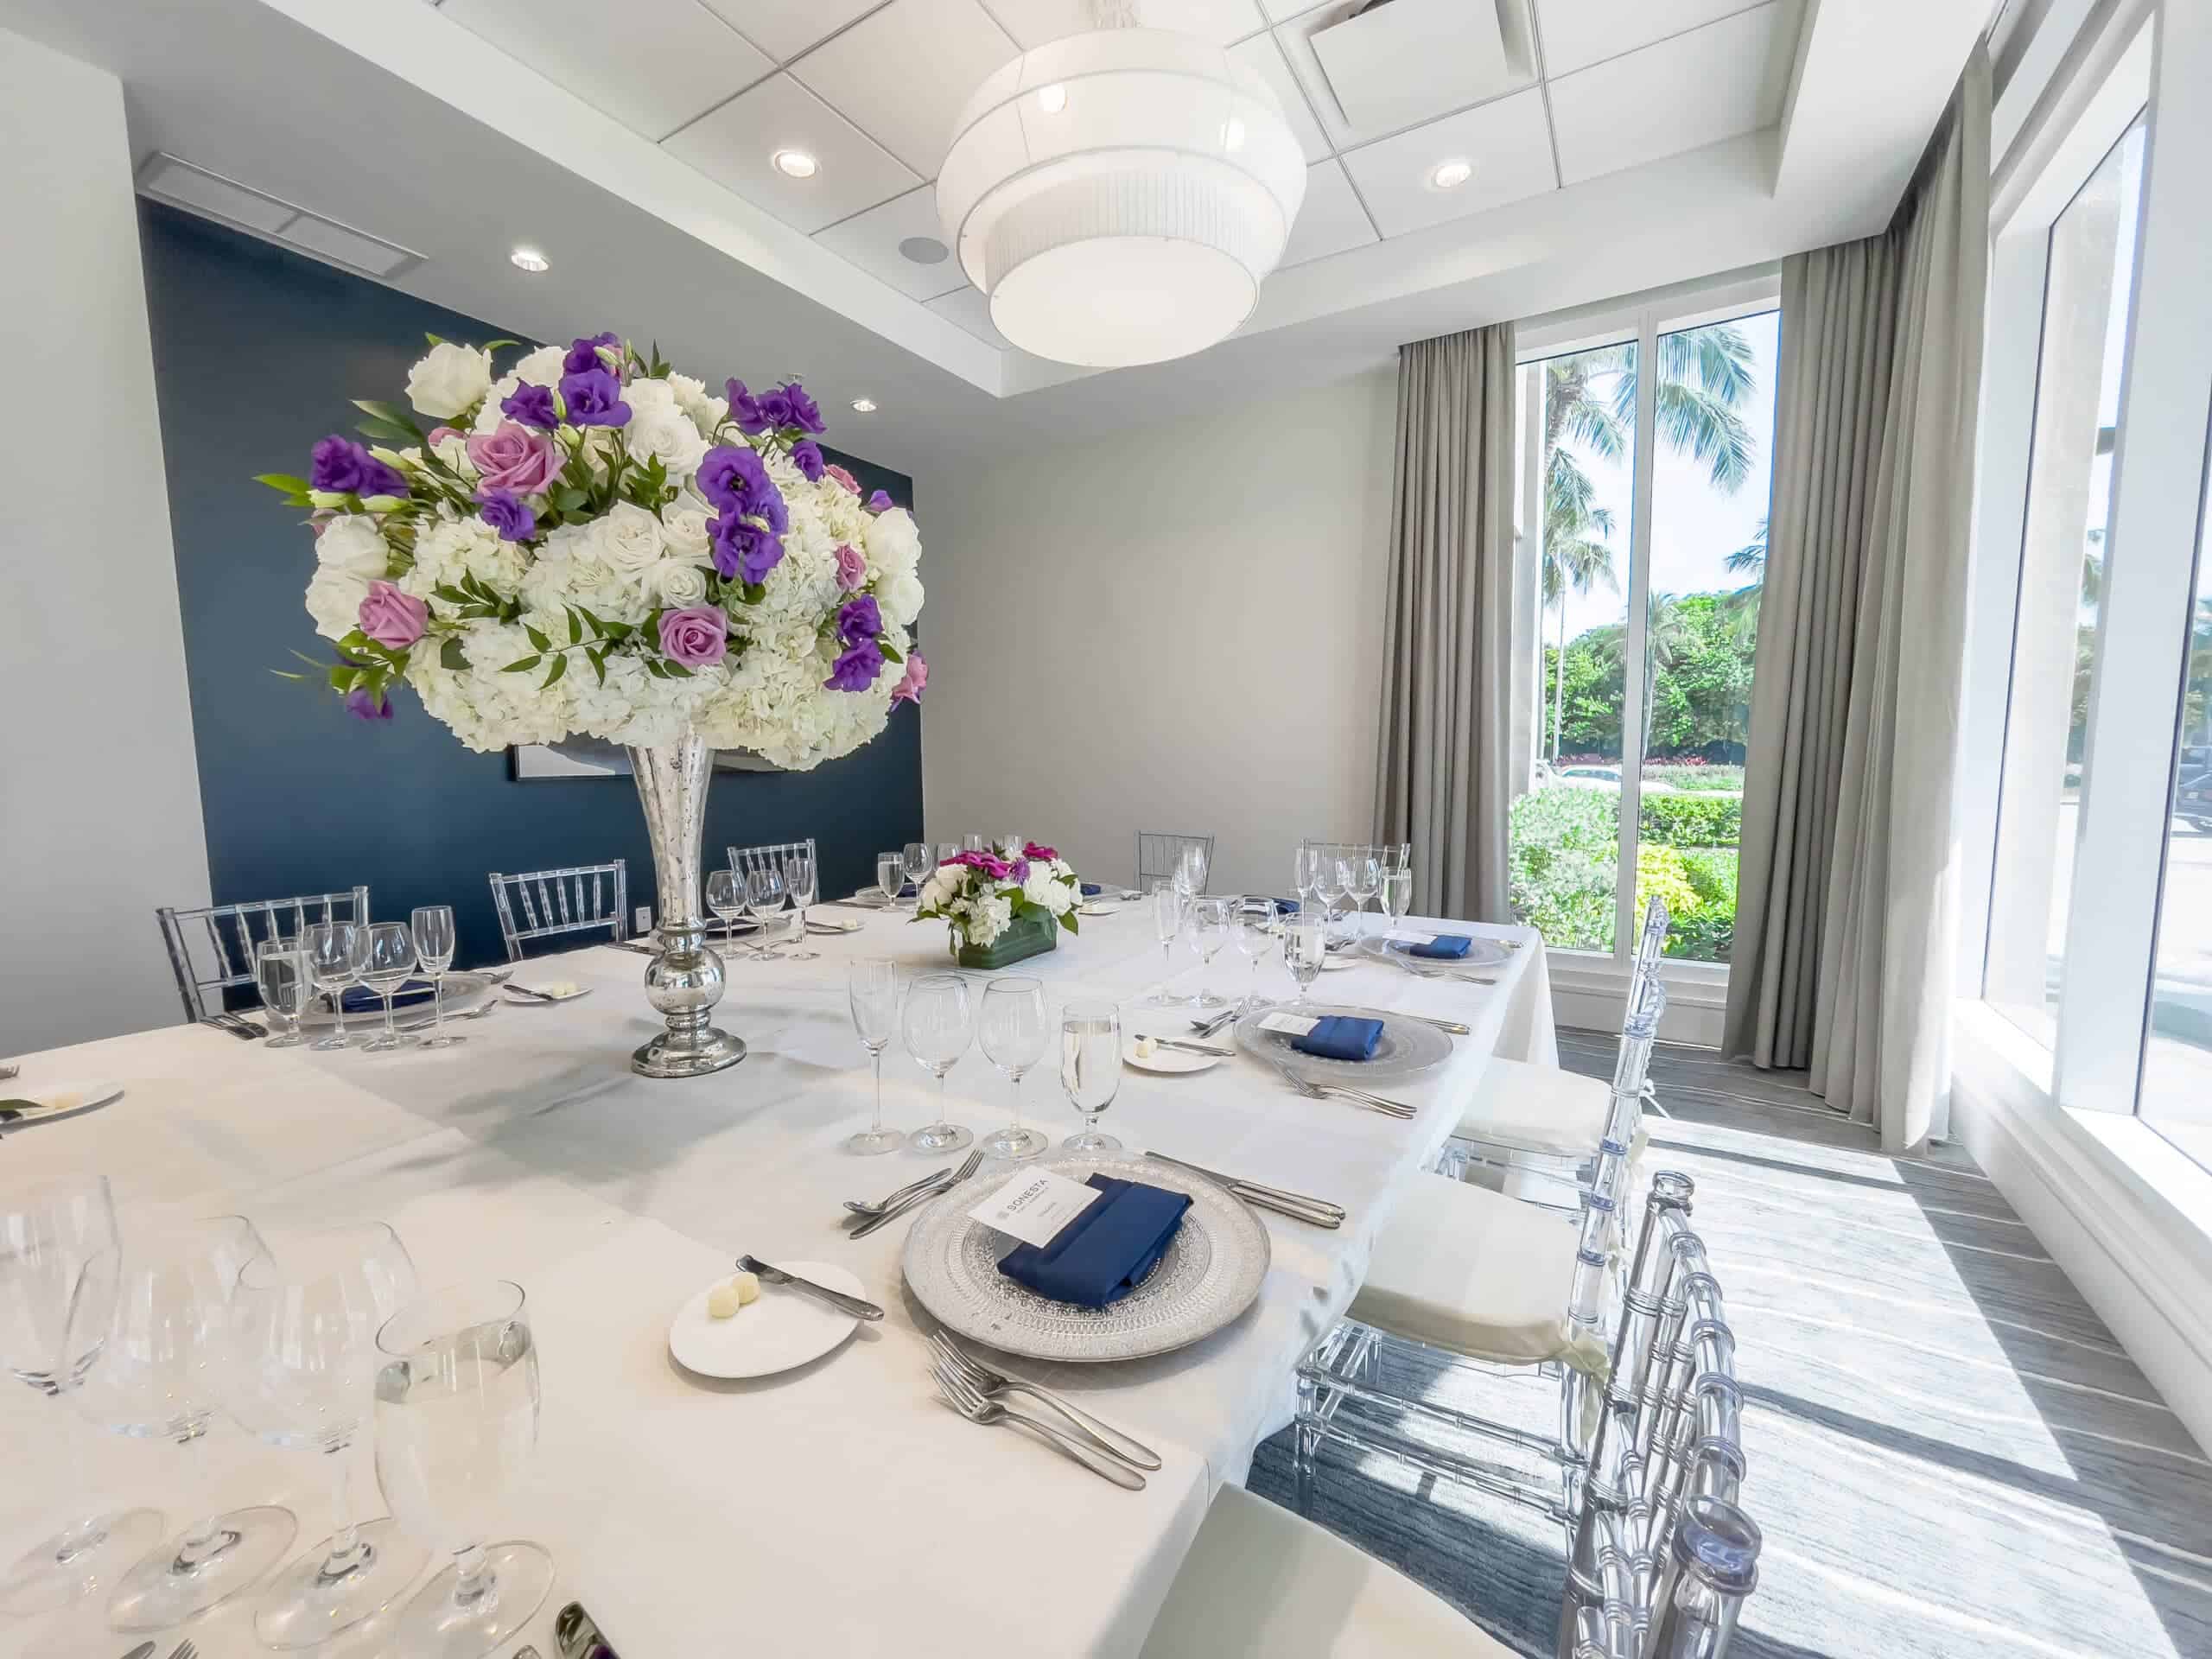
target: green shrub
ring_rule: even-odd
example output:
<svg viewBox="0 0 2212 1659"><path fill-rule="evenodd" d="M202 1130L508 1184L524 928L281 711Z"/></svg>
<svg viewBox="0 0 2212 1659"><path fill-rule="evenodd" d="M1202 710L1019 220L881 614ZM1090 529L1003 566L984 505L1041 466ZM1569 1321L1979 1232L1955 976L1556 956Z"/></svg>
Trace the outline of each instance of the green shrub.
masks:
<svg viewBox="0 0 2212 1659"><path fill-rule="evenodd" d="M1741 796L1704 793L1649 795L1642 798L1640 814L1640 843L1677 847L1733 847L1740 838L1742 807Z"/></svg>
<svg viewBox="0 0 2212 1659"><path fill-rule="evenodd" d="M1611 791L1555 785L1521 797L1513 805L1510 819L1510 899L1516 919L1538 929L1554 948L1607 949L1611 940L1618 861L1618 796Z"/></svg>
<svg viewBox="0 0 2212 1659"><path fill-rule="evenodd" d="M1734 848L1694 848L1678 849L1678 855L1700 906L1719 906L1732 912L1736 901L1738 856Z"/></svg>

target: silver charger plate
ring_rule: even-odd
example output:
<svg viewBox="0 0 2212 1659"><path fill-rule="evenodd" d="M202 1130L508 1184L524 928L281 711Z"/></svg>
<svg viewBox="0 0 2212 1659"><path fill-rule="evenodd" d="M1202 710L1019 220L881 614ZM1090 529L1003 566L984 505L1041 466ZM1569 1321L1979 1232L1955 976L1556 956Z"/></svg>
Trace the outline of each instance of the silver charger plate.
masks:
<svg viewBox="0 0 2212 1659"><path fill-rule="evenodd" d="M1313 1003L1256 1010L1236 1023L1236 1034L1241 1046L1263 1059L1285 1065L1297 1073L1323 1081L1381 1082L1408 1078L1425 1072L1452 1056L1452 1039L1435 1027L1377 1009L1341 1005ZM1381 1020L1384 1027L1374 1055L1367 1061L1344 1061L1308 1055L1293 1047L1290 1035L1261 1029L1261 1021L1273 1012L1314 1018L1334 1015Z"/></svg>
<svg viewBox="0 0 2212 1659"><path fill-rule="evenodd" d="M483 972L465 970L447 973L443 983L444 1012L448 1017L477 1007L497 994L496 983ZM319 993L300 1022L302 1030L319 1030L334 1024L327 994ZM394 1003L394 1020L432 1014L435 1001L426 995L415 1001ZM346 1017L350 1027L359 1027L372 1020L381 1026L384 1010L380 1001L364 1011L349 1009Z"/></svg>
<svg viewBox="0 0 2212 1659"><path fill-rule="evenodd" d="M1470 950L1463 958L1424 957L1414 955L1412 945L1374 934L1363 942L1366 952L1415 968L1465 971L1510 964L1513 955L1511 949L1501 942L1471 936Z"/></svg>
<svg viewBox="0 0 2212 1659"><path fill-rule="evenodd" d="M1080 1182L1096 1172L1187 1193L1193 1201L1162 1259L1127 1297L1100 1310L1042 1298L1001 1274L997 1265L1014 1242L967 1215L992 1188L992 1181L963 1183L918 1212L906 1242L901 1267L908 1286L923 1307L954 1332L1007 1353L1033 1358L1082 1363L1125 1360L1166 1353L1201 1340L1239 1317L1255 1300L1271 1262L1270 1236L1251 1211L1217 1184L1154 1161L1112 1154L1057 1157L1043 1165Z"/></svg>

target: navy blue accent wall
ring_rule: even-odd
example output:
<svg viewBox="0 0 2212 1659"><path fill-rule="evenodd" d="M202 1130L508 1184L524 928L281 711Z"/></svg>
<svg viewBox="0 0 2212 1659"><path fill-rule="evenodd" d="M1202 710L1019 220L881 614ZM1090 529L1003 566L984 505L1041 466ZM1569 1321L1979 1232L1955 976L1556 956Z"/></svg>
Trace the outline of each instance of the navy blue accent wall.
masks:
<svg viewBox="0 0 2212 1659"><path fill-rule="evenodd" d="M462 962L497 960L502 952L486 874L627 858L632 906L657 902L638 799L628 779L514 782L506 754L472 754L400 688L391 722L359 722L324 689L278 678L270 670L298 668L290 650L329 660L302 605L314 560L308 532L253 474L306 471L308 448L325 433L353 430L354 397L401 400L407 368L424 348L424 334L486 340L514 331L441 308L159 205L142 201L140 224L213 894L219 903L369 885L376 918L404 920L416 904L452 903L461 925ZM918 709L902 703L873 745L805 773L719 773L713 785L706 839L709 866L726 845L818 837L825 897L873 882L874 855L923 834ZM910 479L844 455L864 486L912 505ZM749 365L693 365L714 379Z"/></svg>

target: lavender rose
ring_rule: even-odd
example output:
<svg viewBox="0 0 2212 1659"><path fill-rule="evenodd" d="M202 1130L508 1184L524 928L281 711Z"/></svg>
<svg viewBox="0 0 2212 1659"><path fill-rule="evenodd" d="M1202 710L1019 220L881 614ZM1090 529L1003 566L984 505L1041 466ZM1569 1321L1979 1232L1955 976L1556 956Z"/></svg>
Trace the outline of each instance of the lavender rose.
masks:
<svg viewBox="0 0 2212 1659"><path fill-rule="evenodd" d="M863 691L873 685L883 669L885 660L874 640L870 638L853 645L836 659L831 676L824 683L825 689L853 692Z"/></svg>
<svg viewBox="0 0 2212 1659"><path fill-rule="evenodd" d="M560 385L569 423L579 427L592 426L620 427L631 420L632 410L621 398L621 387L614 374L604 368L597 368L564 374Z"/></svg>
<svg viewBox="0 0 2212 1659"><path fill-rule="evenodd" d="M404 497L410 493L406 480L395 469L372 456L362 444L333 434L315 444L312 452L309 483L313 490L369 496L385 495Z"/></svg>
<svg viewBox="0 0 2212 1659"><path fill-rule="evenodd" d="M390 580L379 578L369 582L367 594L359 605L358 621L362 632L377 643L396 652L414 645L426 632L429 615L425 602L403 591Z"/></svg>
<svg viewBox="0 0 2212 1659"><path fill-rule="evenodd" d="M535 513L512 488L480 487L474 497L482 508L480 517L505 542L514 543L529 540L535 533L537 525Z"/></svg>
<svg viewBox="0 0 2212 1659"><path fill-rule="evenodd" d="M848 646L855 645L866 639L874 639L883 632L877 601L872 595L861 594L842 606L837 614L837 633L842 642Z"/></svg>
<svg viewBox="0 0 2212 1659"><path fill-rule="evenodd" d="M661 649L669 658L687 667L696 668L720 662L727 653L727 618L718 607L703 606L663 612L658 625Z"/></svg>
<svg viewBox="0 0 2212 1659"><path fill-rule="evenodd" d="M847 469L836 464L830 464L825 468L826 474L836 481L850 494L857 496L861 493L860 486L855 477Z"/></svg>
<svg viewBox="0 0 2212 1659"><path fill-rule="evenodd" d="M500 407L503 413L525 426L549 433L561 423L550 388L527 382L521 382L513 394L502 400Z"/></svg>
<svg viewBox="0 0 2212 1659"><path fill-rule="evenodd" d="M892 692L891 700L893 704L903 700L918 703L928 678L928 668L920 651L910 649L906 655L902 676Z"/></svg>
<svg viewBox="0 0 2212 1659"><path fill-rule="evenodd" d="M825 462L819 446L810 440L802 440L793 445L790 456L795 466L810 482L818 482L824 476Z"/></svg>
<svg viewBox="0 0 2212 1659"><path fill-rule="evenodd" d="M837 582L840 588L849 592L856 590L863 585L866 579L866 559L861 553L849 544L840 544L835 553Z"/></svg>
<svg viewBox="0 0 2212 1659"><path fill-rule="evenodd" d="M388 702L374 696L365 687L357 686L346 694L343 704L355 717L366 721L390 721L392 717L392 710Z"/></svg>
<svg viewBox="0 0 2212 1659"><path fill-rule="evenodd" d="M563 461L560 451L550 437L512 420L503 421L493 433L467 438L467 453L486 487L523 493L543 493L549 490L562 471Z"/></svg>

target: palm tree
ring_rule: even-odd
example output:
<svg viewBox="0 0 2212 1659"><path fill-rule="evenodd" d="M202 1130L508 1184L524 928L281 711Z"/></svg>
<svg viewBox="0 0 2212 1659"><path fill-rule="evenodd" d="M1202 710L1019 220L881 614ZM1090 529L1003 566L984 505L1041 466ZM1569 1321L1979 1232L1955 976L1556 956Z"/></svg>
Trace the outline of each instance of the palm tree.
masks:
<svg viewBox="0 0 2212 1659"><path fill-rule="evenodd" d="M1558 762L1563 723L1567 611L1565 601L1568 590L1585 595L1599 584L1618 592L1611 551L1606 542L1615 525L1611 510L1596 505L1591 480L1568 452L1556 451L1549 471L1541 563L1541 603L1558 609L1560 634L1556 657L1552 760Z"/></svg>
<svg viewBox="0 0 2212 1659"><path fill-rule="evenodd" d="M1726 567L1731 573L1750 573L1756 581L1762 580L1768 553L1770 518L1764 515L1758 523L1751 541L1727 555L1725 561Z"/></svg>

